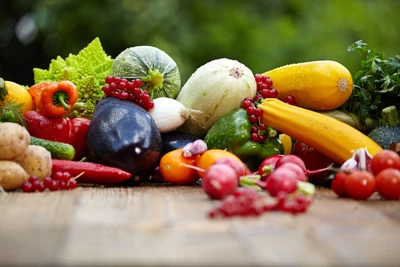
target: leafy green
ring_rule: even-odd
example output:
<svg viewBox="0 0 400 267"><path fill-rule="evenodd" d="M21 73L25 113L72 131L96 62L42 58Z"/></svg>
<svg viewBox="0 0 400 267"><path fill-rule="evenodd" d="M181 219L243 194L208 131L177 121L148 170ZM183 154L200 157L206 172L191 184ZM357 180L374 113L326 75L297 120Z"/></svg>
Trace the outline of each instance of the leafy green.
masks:
<svg viewBox="0 0 400 267"><path fill-rule="evenodd" d="M358 52L362 58L361 65L361 69L356 72L353 76L354 87L353 92L349 99L340 109L354 113L359 116L362 123L369 119L376 120L380 120L381 112L384 108L393 105L400 110L400 55L385 59L384 54L373 49L369 49L364 41L360 40L348 47L348 52Z"/></svg>
<svg viewBox="0 0 400 267"><path fill-rule="evenodd" d="M75 117L85 117L91 119L96 104L104 95L102 88L105 84L105 79L111 72L111 68L113 61L112 56L107 55L103 49L99 38L97 37L76 55L70 54L65 60L59 56L55 59L52 59L48 70L37 68L33 68L34 76L34 82L37 83L45 81L57 81L68 80L72 82L77 86L79 94L77 105L78 108L71 112L68 116L72 118Z"/></svg>

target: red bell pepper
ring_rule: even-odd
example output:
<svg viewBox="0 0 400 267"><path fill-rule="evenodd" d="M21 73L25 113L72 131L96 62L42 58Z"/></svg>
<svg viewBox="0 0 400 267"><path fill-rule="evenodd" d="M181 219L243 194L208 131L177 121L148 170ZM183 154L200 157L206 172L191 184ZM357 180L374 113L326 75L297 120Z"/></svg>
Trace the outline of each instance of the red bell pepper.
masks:
<svg viewBox="0 0 400 267"><path fill-rule="evenodd" d="M23 116L29 133L35 137L47 140L60 142L69 144L73 146L75 150L75 155L74 160L80 160L87 155L86 139L90 120L86 118L76 118L72 119L59 117L55 118L46 116L36 111L28 111Z"/></svg>

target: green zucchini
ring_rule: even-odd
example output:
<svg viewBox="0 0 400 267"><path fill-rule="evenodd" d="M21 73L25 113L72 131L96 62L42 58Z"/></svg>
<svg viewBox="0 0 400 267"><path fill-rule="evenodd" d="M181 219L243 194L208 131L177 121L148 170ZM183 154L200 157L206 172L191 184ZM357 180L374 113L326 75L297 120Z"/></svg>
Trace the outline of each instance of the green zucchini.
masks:
<svg viewBox="0 0 400 267"><path fill-rule="evenodd" d="M53 141L43 139L31 136L31 140L30 144L32 145L36 145L41 146L45 148L50 152L53 159L58 159L71 160L74 158L75 154L75 150L73 146L69 144Z"/></svg>

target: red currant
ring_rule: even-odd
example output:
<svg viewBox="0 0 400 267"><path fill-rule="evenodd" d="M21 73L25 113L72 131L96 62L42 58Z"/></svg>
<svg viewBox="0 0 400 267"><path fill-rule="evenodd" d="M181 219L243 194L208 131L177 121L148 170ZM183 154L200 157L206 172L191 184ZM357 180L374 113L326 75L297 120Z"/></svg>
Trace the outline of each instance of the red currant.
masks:
<svg viewBox="0 0 400 267"><path fill-rule="evenodd" d="M68 184L69 188L69 189L73 189L77 188L78 183L77 182L76 180L70 180Z"/></svg>
<svg viewBox="0 0 400 267"><path fill-rule="evenodd" d="M108 78L107 76L105 80L106 84L111 84L109 83L113 82L113 77L112 76L108 76Z"/></svg>
<svg viewBox="0 0 400 267"><path fill-rule="evenodd" d="M32 185L29 181L25 181L23 184L22 182L21 189L23 192L27 192L28 193L33 192Z"/></svg>

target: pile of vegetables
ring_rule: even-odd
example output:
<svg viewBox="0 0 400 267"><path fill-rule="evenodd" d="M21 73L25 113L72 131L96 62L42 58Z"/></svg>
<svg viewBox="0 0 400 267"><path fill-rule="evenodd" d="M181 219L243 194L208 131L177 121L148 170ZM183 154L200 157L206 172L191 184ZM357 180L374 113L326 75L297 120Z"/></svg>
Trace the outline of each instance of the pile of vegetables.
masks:
<svg viewBox="0 0 400 267"><path fill-rule="evenodd" d="M57 179L66 173L80 183L92 183L106 185L134 185L146 181L183 185L201 182L204 192L212 199L220 200L220 205L210 212L210 216L258 215L266 211L279 210L296 214L307 210L311 203L316 183L332 181L335 193L340 176L353 176L346 167L368 156L371 162L399 142L399 57L384 59L382 54L368 48L360 41L350 46L349 50L363 53L362 69L353 76L343 64L330 60L313 61L281 66L257 75L239 61L224 58L216 59L206 63L195 71L182 87L179 69L176 63L166 52L151 46L138 46L125 49L113 59L102 48L98 37L76 55L71 54L64 59L60 57L52 60L48 70L34 67L34 84L26 88L14 83L0 79L0 120L13 122L24 135L24 149L6 157L8 150L0 150L0 163L13 170L15 178L10 180L11 175L0 176L0 183L5 190L16 190L33 174L44 180L53 175ZM41 174L32 165L34 153L47 154ZM377 190L385 198L398 199L397 195L389 195L374 187L372 193L356 199L366 199ZM353 122L337 119L337 113L351 117ZM368 175L363 178L352 179L370 184L371 179ZM373 173L373 179L378 184L379 173ZM7 143L0 132L0 145ZM350 188L346 191L350 196L354 196ZM359 154L360 149L369 153ZM242 208L232 209L236 204ZM13 149L20 149L14 143Z"/></svg>

